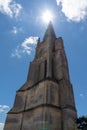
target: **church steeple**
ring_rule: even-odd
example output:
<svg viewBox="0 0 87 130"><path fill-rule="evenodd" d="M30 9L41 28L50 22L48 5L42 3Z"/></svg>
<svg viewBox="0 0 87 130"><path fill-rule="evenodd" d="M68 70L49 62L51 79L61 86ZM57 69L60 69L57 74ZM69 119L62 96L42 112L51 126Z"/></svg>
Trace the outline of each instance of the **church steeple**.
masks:
<svg viewBox="0 0 87 130"><path fill-rule="evenodd" d="M53 27L51 20L50 22L44 36L43 41L47 41L47 39L51 39L49 38L55 39L56 37Z"/></svg>
<svg viewBox="0 0 87 130"><path fill-rule="evenodd" d="M15 99L14 105L7 115L7 117L5 125L4 130L76 130L76 122L77 115L74 100L73 90L72 85L70 81L68 68L68 64L63 44L63 42L62 38L56 38L56 36L51 22L50 22L47 29L42 42L41 43L39 38L36 49L35 59L31 63L30 61L28 76L27 80L23 86L17 91Z"/></svg>

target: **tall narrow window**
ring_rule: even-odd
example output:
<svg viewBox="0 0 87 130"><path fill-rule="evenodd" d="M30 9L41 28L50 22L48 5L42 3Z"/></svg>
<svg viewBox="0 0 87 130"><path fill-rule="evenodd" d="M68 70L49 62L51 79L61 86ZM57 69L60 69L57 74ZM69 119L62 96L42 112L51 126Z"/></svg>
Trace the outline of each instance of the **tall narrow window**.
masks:
<svg viewBox="0 0 87 130"><path fill-rule="evenodd" d="M44 79L46 79L47 67L47 60L45 60L45 70L44 75Z"/></svg>
<svg viewBox="0 0 87 130"><path fill-rule="evenodd" d="M52 77L54 80L54 60L52 58Z"/></svg>

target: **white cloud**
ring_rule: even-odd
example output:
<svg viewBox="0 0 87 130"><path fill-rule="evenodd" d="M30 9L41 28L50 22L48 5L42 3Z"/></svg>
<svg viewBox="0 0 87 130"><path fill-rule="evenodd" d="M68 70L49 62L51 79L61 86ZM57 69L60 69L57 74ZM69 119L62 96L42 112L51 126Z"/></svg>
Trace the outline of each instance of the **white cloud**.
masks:
<svg viewBox="0 0 87 130"><path fill-rule="evenodd" d="M3 114L7 115L5 114L9 111L10 107L6 105L0 105L0 118L2 114ZM4 126L4 125L5 124L0 122L0 130L3 130Z"/></svg>
<svg viewBox="0 0 87 130"><path fill-rule="evenodd" d="M8 112L9 108L9 106L5 105L0 105L0 113L6 112L4 113Z"/></svg>
<svg viewBox="0 0 87 130"><path fill-rule="evenodd" d="M81 22L80 21L85 19L87 15L87 0L56 0L58 6L61 5L62 11L68 19L69 20L77 22Z"/></svg>
<svg viewBox="0 0 87 130"><path fill-rule="evenodd" d="M13 53L11 55L12 57L16 57L21 58L21 55L24 54L30 55L33 50L34 52L34 49L37 43L38 37L31 37L33 36L26 38L22 43L20 46L17 46Z"/></svg>
<svg viewBox="0 0 87 130"><path fill-rule="evenodd" d="M22 8L23 7L19 4L15 2L14 2L10 5L12 6L10 6L14 16L17 17L18 17L19 14Z"/></svg>
<svg viewBox="0 0 87 130"><path fill-rule="evenodd" d="M12 0L0 0L0 12L9 16L12 18L13 17L17 17L19 14L22 8L22 6L14 1Z"/></svg>
<svg viewBox="0 0 87 130"><path fill-rule="evenodd" d="M0 123L0 130L3 130L4 126L4 123Z"/></svg>

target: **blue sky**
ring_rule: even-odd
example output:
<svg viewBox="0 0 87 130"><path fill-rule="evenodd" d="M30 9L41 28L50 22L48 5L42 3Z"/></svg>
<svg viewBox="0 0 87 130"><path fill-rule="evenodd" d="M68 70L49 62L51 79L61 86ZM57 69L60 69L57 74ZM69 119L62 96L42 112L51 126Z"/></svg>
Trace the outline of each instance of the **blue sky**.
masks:
<svg viewBox="0 0 87 130"><path fill-rule="evenodd" d="M28 0L24 1L18 0L0 0L0 130L1 130L3 129L3 125L5 121L6 115L6 113L13 105L16 93L16 89L17 90L26 82L28 71L29 66L29 62L33 60L37 38L39 37L42 39L45 31L47 27L47 23L43 22L42 18L42 14L47 10L51 11L53 13L54 17L53 24L55 32L57 37L61 36L63 38L64 42L65 49L68 60L70 76L71 82L73 85L75 100L78 116L87 115L87 110L86 112L87 104L87 100L86 102L87 96L87 0L82 0L84 1L78 0L69 1L67 0L43 0L45 1L37 0L31 0L33 1Z"/></svg>

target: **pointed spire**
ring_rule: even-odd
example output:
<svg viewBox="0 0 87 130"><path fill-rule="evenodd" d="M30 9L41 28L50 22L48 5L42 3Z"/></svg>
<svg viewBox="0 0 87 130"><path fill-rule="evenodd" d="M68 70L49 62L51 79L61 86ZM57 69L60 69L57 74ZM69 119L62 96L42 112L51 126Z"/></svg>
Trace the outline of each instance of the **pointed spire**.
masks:
<svg viewBox="0 0 87 130"><path fill-rule="evenodd" d="M44 36L43 41L47 41L47 40L49 37L55 39L56 37L53 27L52 22L51 24L51 20L50 22Z"/></svg>

